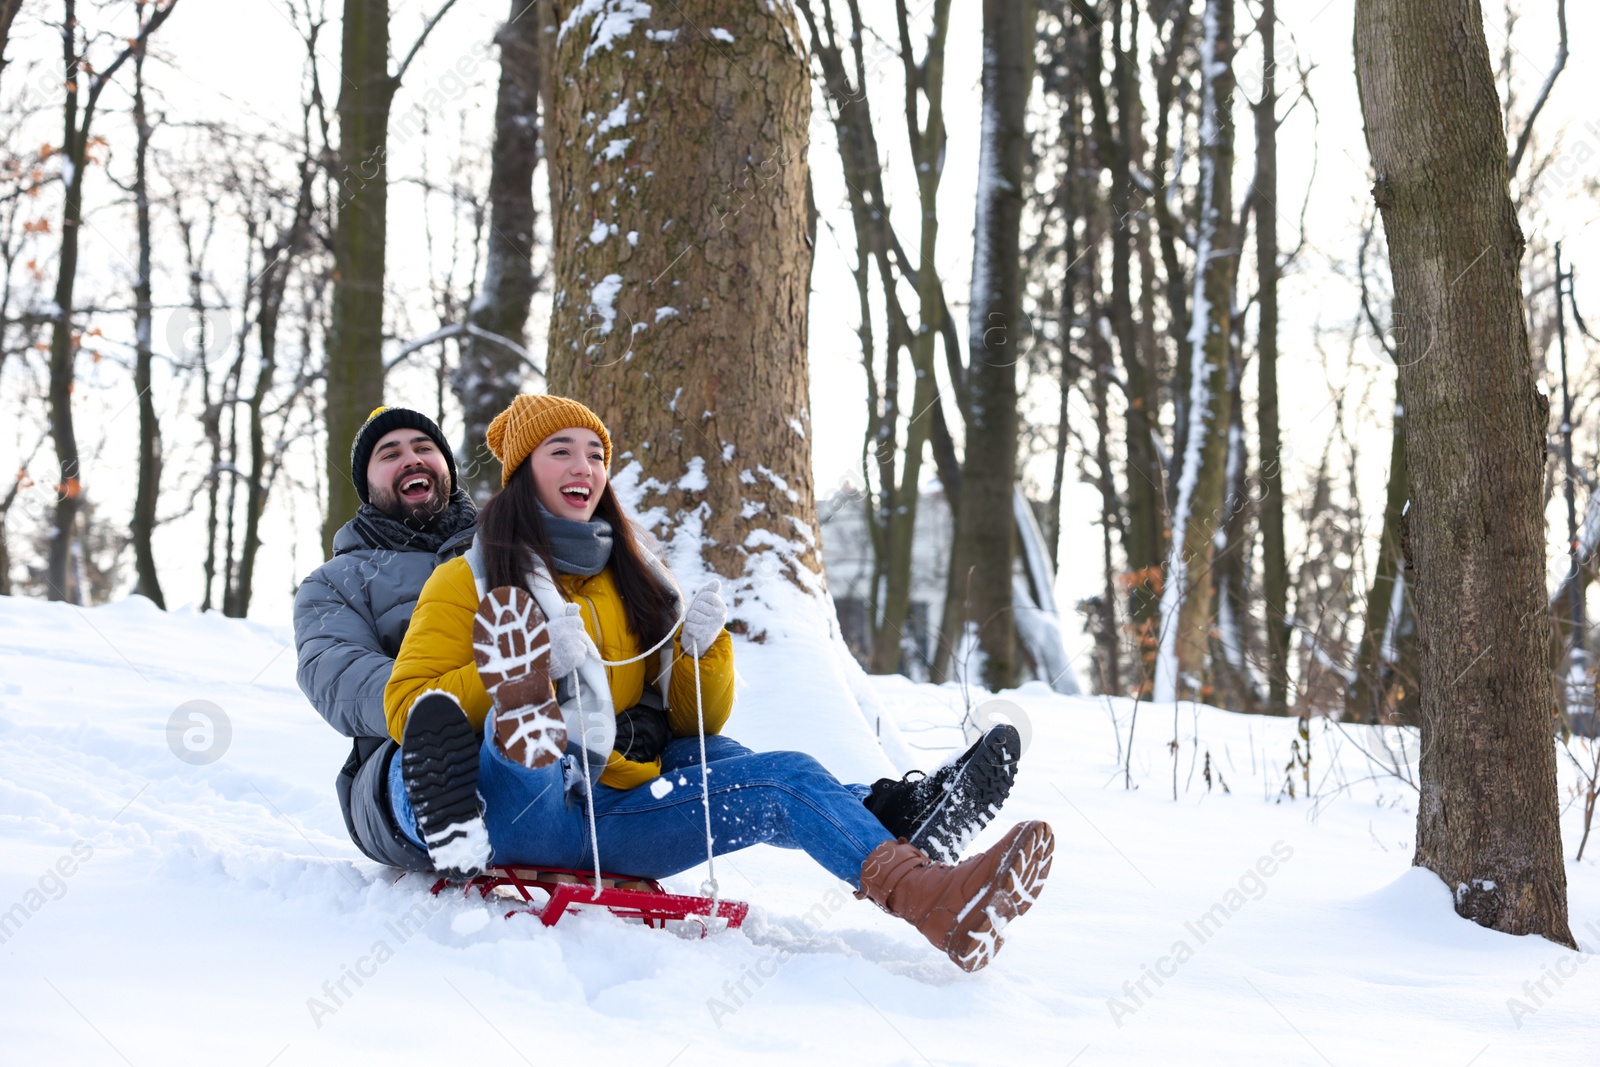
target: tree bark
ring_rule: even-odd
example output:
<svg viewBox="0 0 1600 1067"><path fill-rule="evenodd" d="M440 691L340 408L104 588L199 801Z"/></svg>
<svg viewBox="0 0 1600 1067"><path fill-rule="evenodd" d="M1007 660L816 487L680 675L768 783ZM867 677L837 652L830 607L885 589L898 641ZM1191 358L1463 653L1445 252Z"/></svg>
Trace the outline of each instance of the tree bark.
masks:
<svg viewBox="0 0 1600 1067"><path fill-rule="evenodd" d="M1033 47L1038 11L1035 0L985 0L983 12L983 99L971 306L969 317L969 417L963 467L961 506L956 518L957 538L968 546L972 618L983 659L983 684L992 691L1014 685L1017 661L1011 582L1016 538L1010 505L1017 468L1017 351L1023 335L1020 224L1030 146L1025 126L1026 106L1033 78Z"/></svg>
<svg viewBox="0 0 1600 1067"><path fill-rule="evenodd" d="M490 230L483 282L468 318L473 326L525 348L529 306L540 282L532 267L537 217L533 197L533 175L540 157L539 87L542 80L539 41L540 21L535 12L537 0L512 0L508 19L496 36L501 63L489 186ZM456 456L463 486L481 503L499 487L499 466L485 445L488 423L520 392L526 367L520 353L493 339L472 333L462 340L460 364L451 383L463 409L464 441Z"/></svg>
<svg viewBox="0 0 1600 1067"><path fill-rule="evenodd" d="M1457 913L1490 928L1574 945L1568 922L1553 743L1555 708L1547 671L1548 641L1542 491L1549 404L1535 389L1518 264L1525 247L1508 189L1507 146L1478 0L1357 0L1355 20L1355 66L1376 179L1373 191L1388 240L1397 318L1429 334L1424 356L1398 367L1411 491L1407 515L1407 573L1412 579L1419 632L1423 747L1415 863L1436 872L1452 890Z"/></svg>
<svg viewBox="0 0 1600 1067"><path fill-rule="evenodd" d="M139 410L139 443L137 485L131 528L137 582L134 591L164 609L165 603L154 560L152 542L162 470L161 434L152 394L152 244L147 159L152 130L147 117L143 70L146 50L142 42L135 51L133 116L136 134L134 191L138 250L138 276L135 280L135 384Z"/></svg>
<svg viewBox="0 0 1600 1067"><path fill-rule="evenodd" d="M1277 372L1279 252L1277 220L1277 114L1275 0L1263 0L1259 23L1263 62L1263 94L1255 109L1256 142L1255 211L1259 319L1257 335L1258 375L1257 421L1260 445L1258 511L1262 545L1262 584L1266 630L1269 714L1287 715L1289 630L1287 601L1289 586L1285 539Z"/></svg>
<svg viewBox="0 0 1600 1067"><path fill-rule="evenodd" d="M328 506L323 529L323 553L330 556L333 534L354 515L360 503L348 468L350 444L371 410L383 403L383 365L382 361L387 189L387 127L396 81L389 73L389 0L343 0L341 88L337 106L340 137L334 251L335 269L327 352L326 401Z"/></svg>
<svg viewBox="0 0 1600 1067"><path fill-rule="evenodd" d="M637 488L640 513L668 541L734 583L735 604L759 595L761 585L780 572L810 591L821 592L819 546L810 457L806 343L809 284L806 189L810 86L799 23L788 6L737 8L702 0L652 10L602 11L606 32L597 34L595 9L565 0L555 5L554 100L547 122L552 199L555 288L549 352L549 388L589 403L613 431L617 485Z"/></svg>
<svg viewBox="0 0 1600 1067"><path fill-rule="evenodd" d="M1208 0L1200 56L1202 83L1199 221L1189 348L1187 422L1174 463L1178 472L1169 558L1163 581L1161 616L1162 630L1154 690L1155 700L1164 702L1199 693L1204 686L1211 617L1211 568L1224 491L1231 398L1227 380L1231 346L1232 304L1237 253L1232 201L1234 132L1229 109L1233 94L1234 0Z"/></svg>

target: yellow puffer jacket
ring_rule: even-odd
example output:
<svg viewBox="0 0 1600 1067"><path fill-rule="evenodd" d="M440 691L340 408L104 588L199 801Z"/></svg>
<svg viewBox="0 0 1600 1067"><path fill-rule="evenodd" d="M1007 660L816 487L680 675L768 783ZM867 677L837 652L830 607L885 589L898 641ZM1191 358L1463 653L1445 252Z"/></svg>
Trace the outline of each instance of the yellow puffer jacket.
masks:
<svg viewBox="0 0 1600 1067"><path fill-rule="evenodd" d="M385 691L384 706L390 735L400 741L411 705L420 694L433 688L455 695L475 729L481 731L492 702L478 675L472 648L473 622L479 600L470 566L463 556L438 566L422 589ZM556 578L566 599L581 606L586 629L605 660L616 661L636 656L642 647L627 626L625 613L609 567L593 577L560 575ZM731 637L724 630L699 662L706 733L719 734L731 713L734 675ZM684 653L676 636L672 673L667 696L669 725L675 737L693 737L697 732L695 709L695 661ZM647 672L659 659L654 654L643 661L606 669L614 709L621 711L637 705L647 683ZM600 782L623 790L645 783L660 773L660 759L646 763L627 760L613 751Z"/></svg>

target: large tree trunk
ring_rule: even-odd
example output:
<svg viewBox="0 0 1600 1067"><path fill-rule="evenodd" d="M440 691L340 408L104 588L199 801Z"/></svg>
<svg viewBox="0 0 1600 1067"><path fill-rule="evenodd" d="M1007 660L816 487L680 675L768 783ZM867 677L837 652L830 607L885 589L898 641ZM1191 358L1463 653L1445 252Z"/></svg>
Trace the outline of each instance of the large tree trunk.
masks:
<svg viewBox="0 0 1600 1067"><path fill-rule="evenodd" d="M682 547L675 561L698 555L711 570L736 580L735 599L747 599L763 578L782 573L809 589L821 590L819 546L810 457L806 343L809 282L806 189L810 87L800 28L788 5L734 7L705 0L621 13L561 0L552 12L561 28L553 44L554 105L548 116L555 288L549 351L549 390L575 397L592 406L613 432L618 483L637 485L641 514L654 514L657 532ZM607 33L596 37L595 15L606 18Z"/></svg>
<svg viewBox="0 0 1600 1067"><path fill-rule="evenodd" d="M1262 587L1265 610L1269 713L1287 715L1289 630L1287 601L1289 582L1286 556L1277 375L1279 251L1277 225L1277 116L1275 0L1263 0L1259 23L1264 68L1262 97L1255 110L1256 145L1255 210L1259 318L1257 336L1258 368L1257 414L1260 448L1259 526L1262 540Z"/></svg>
<svg viewBox="0 0 1600 1067"><path fill-rule="evenodd" d="M388 0L344 0L341 89L338 102L340 140L337 181L338 200L334 239L335 274L327 353L326 401L328 506L323 531L324 554L331 554L332 535L355 514L360 502L348 467L351 442L372 409L383 403L383 296L385 267L387 180L386 138L391 104L397 83L388 71L389 23Z"/></svg>
<svg viewBox="0 0 1600 1067"><path fill-rule="evenodd" d="M1231 310L1237 254L1232 202L1234 129L1228 110L1233 92L1234 0L1208 0L1200 52L1202 83L1200 167L1201 186L1189 359L1187 420L1174 463L1178 472L1169 558L1163 581L1160 642L1153 696L1158 702L1197 695L1204 686L1211 617L1211 568L1217 522L1224 495L1230 401L1228 377L1231 343Z"/></svg>
<svg viewBox="0 0 1600 1067"><path fill-rule="evenodd" d="M133 115L136 132L134 192L138 249L138 276L135 281L135 382L139 411L139 441L137 487L131 528L136 574L135 592L166 608L154 560L152 544L160 486L162 459L160 429L152 394L152 245L147 160L151 131L146 110L143 70L146 49L140 43L134 56L134 92Z"/></svg>
<svg viewBox="0 0 1600 1067"><path fill-rule="evenodd" d="M1541 497L1549 403L1536 392L1518 267L1524 244L1508 189L1507 148L1478 0L1357 0L1355 20L1356 70L1394 281L1396 316L1429 333L1427 355L1398 367L1410 481L1406 572L1412 578L1419 631L1423 741L1416 864L1434 870L1452 890L1457 913L1491 928L1515 934L1536 933L1571 947L1552 738L1555 710L1547 672L1549 632Z"/></svg>
<svg viewBox="0 0 1600 1067"><path fill-rule="evenodd" d="M531 263L535 241L536 215L533 197L533 175L539 159L540 20L535 13L536 0L512 0L507 21L497 35L501 66L489 187L490 229L483 284L470 313L470 325L522 348L526 343L525 327L531 301L539 282ZM451 383L463 409L464 443L456 455L463 484L480 503L499 487L499 467L486 447L487 424L519 393L525 372L522 354L500 341L473 333L462 340L460 364Z"/></svg>
<svg viewBox="0 0 1600 1067"><path fill-rule="evenodd" d="M970 570L970 610L984 664L982 683L991 690L1013 686L1017 664L1012 585L1015 536L1011 505L1017 462L1017 353L1024 335L1021 304L1020 229L1029 146L1025 123L1026 104L1033 80L1033 46L1038 11L1034 0L984 0L983 101L971 308L969 318L969 416L956 535L967 547Z"/></svg>

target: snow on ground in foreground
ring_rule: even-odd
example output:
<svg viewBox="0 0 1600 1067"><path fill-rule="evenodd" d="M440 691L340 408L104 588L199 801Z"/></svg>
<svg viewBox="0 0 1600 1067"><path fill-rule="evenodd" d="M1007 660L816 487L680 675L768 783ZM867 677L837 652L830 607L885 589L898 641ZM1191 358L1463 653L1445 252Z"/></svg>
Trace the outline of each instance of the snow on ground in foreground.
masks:
<svg viewBox="0 0 1600 1067"><path fill-rule="evenodd" d="M804 856L761 846L718 862L724 892L753 903L746 929L695 942L590 912L550 928L459 897L430 898L424 876L400 877L363 860L347 840L331 785L347 748L300 697L288 630L191 613L164 615L139 598L92 610L0 597L0 907L11 914L0 949L0 1042L6 1062L277 1065L364 1062L623 1062L643 1064L1166 1064L1591 1064L1600 966L1540 939L1499 936L1456 918L1443 883L1411 866L1415 791L1373 769L1354 747L1375 742L1370 732L1312 726L1312 800L1278 798L1296 724L1180 706L1174 803L1171 705L1140 707L1128 791L1118 769L1114 713L1125 742L1132 702L1060 697L1035 684L1005 695L1022 707L1034 733L1005 816L1048 818L1060 842L1051 883L990 969L964 976L903 924L852 898ZM833 661L819 639L769 630L767 643L737 646L743 684L730 733L758 746L805 746L842 774L864 778L942 759L960 746L960 691L865 676ZM230 720L232 739L215 763L186 764L168 747L167 719L188 700L212 700ZM1589 858L1568 866L1573 930L1586 945L1600 945L1600 876ZM1581 805L1562 817L1569 858L1580 835ZM693 892L703 868L668 883Z"/></svg>

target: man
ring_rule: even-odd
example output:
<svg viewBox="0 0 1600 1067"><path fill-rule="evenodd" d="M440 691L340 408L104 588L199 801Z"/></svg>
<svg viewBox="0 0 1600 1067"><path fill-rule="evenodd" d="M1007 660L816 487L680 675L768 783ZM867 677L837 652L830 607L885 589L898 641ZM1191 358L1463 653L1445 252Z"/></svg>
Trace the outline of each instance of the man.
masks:
<svg viewBox="0 0 1600 1067"><path fill-rule="evenodd" d="M389 736L383 706L384 690L420 591L437 564L466 552L474 532L475 509L468 494L456 487L457 473L452 451L435 422L419 412L403 408L376 408L351 444L351 476L362 505L356 516L334 535L333 557L304 580L296 596L294 615L299 685L316 709L338 732L352 739L352 751L335 783L349 834L359 849L374 861L409 870L432 870L427 852L413 844L395 825L387 785L389 765L399 747Z"/></svg>

